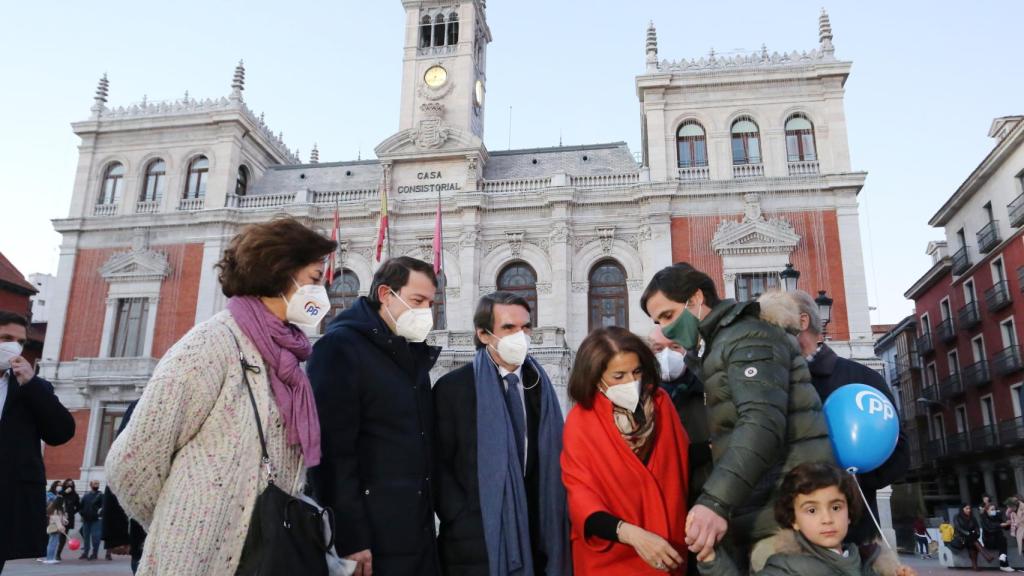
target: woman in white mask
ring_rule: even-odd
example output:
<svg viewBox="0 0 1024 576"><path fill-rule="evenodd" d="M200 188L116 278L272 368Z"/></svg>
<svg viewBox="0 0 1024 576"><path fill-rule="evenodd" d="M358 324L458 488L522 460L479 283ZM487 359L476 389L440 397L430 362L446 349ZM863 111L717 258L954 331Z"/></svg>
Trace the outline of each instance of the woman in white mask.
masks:
<svg viewBox="0 0 1024 576"><path fill-rule="evenodd" d="M562 462L563 477L568 493L573 558L576 575L621 575L667 573L680 575L686 572L685 520L687 511L688 441L670 398L659 386L659 363L644 341L624 328L612 327L592 331L579 348L569 383L569 394L576 403L565 423Z"/></svg>
<svg viewBox="0 0 1024 576"><path fill-rule="evenodd" d="M321 455L319 419L310 383L300 365L312 352L306 331L313 331L331 309L324 283L324 258L335 250L336 243L292 218L281 218L247 227L231 241L217 267L223 294L228 297L226 309L194 327L164 354L123 432L117 437L106 460L107 481L128 515L137 521L149 532L137 574L175 573L201 575L235 574L251 557L243 548L258 495L267 489L271 477L278 488L294 496L300 492L306 467L318 465Z"/></svg>

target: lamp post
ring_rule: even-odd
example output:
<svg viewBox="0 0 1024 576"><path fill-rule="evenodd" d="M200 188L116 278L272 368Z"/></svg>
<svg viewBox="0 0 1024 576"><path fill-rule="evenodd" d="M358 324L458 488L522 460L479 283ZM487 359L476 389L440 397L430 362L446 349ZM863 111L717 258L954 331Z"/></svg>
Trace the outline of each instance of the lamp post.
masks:
<svg viewBox="0 0 1024 576"><path fill-rule="evenodd" d="M794 292L797 288L798 281L800 276L800 272L794 268L791 263L787 263L784 270L779 273L785 292L789 293Z"/></svg>
<svg viewBox="0 0 1024 576"><path fill-rule="evenodd" d="M832 307L834 300L826 295L826 290L819 290L817 299L816 297L814 302L818 305L818 310L822 325L822 336L824 340L827 333L827 326L831 320Z"/></svg>

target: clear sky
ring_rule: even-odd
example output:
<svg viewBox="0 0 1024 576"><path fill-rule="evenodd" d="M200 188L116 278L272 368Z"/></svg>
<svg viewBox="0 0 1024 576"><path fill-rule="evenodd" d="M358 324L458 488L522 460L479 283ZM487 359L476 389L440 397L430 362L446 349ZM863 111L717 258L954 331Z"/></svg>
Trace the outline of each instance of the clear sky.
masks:
<svg viewBox="0 0 1024 576"><path fill-rule="evenodd" d="M243 57L247 67L246 101L306 159L314 141L319 143L321 162L371 157L374 146L397 130L404 19L400 0L293 2L246 1L100 2L36 0L4 3L0 29L0 249L23 273L55 272L60 239L48 220L66 216L75 175L78 141L68 124L88 117L97 80L105 71L110 75L110 105L179 98L186 92L199 98L227 96L234 66ZM1024 21L1024 3L1016 0L940 1L850 1L825 3L831 17L837 57L854 61L845 99L853 167L870 173L859 200L873 322L895 322L913 310L902 294L930 265L924 245L943 236L926 222L995 143L985 135L994 116L1024 113L1024 76L1021 72L1020 22ZM814 49L821 0L686 2L678 0L591 1L545 0L490 0L488 11L494 40L489 50L486 144L490 150L552 145L625 141L638 152L641 129L633 76L644 71L645 30L650 19L658 26L660 58L677 59L737 51ZM510 139L508 107L513 107Z"/></svg>

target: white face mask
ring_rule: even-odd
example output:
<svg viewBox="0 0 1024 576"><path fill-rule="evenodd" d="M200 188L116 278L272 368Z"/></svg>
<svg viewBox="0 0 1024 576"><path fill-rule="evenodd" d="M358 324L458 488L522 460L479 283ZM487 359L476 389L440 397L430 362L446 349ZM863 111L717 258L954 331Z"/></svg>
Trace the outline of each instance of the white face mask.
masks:
<svg viewBox="0 0 1024 576"><path fill-rule="evenodd" d="M282 296L287 303L286 320L295 325L308 330L316 328L330 310L331 306L327 290L324 286L315 284L301 286L293 279L297 287L296 291L292 296L290 300Z"/></svg>
<svg viewBox="0 0 1024 576"><path fill-rule="evenodd" d="M666 382L670 382L675 380L681 376L685 369L685 358L684 354L667 347L656 355L660 365L662 380Z"/></svg>
<svg viewBox="0 0 1024 576"><path fill-rule="evenodd" d="M5 371L11 368L11 361L13 358L21 355L23 349L22 345L16 342L5 342L0 344L0 371Z"/></svg>
<svg viewBox="0 0 1024 576"><path fill-rule="evenodd" d="M499 338L498 344L496 350L499 356L505 363L515 366L520 366L524 363L529 351L530 341L529 336L523 331L522 331ZM489 332L493 337L498 338L495 334Z"/></svg>
<svg viewBox="0 0 1024 576"><path fill-rule="evenodd" d="M640 399L641 382L638 380L611 386L606 385L607 389L603 392L609 400L614 404L631 412L635 411Z"/></svg>
<svg viewBox="0 0 1024 576"><path fill-rule="evenodd" d="M398 294L391 290L391 294L396 298L406 307L407 311L401 314L396 320L386 305L385 310L395 324L395 334L411 342L418 343L424 342L433 328L433 311L429 308L411 308Z"/></svg>

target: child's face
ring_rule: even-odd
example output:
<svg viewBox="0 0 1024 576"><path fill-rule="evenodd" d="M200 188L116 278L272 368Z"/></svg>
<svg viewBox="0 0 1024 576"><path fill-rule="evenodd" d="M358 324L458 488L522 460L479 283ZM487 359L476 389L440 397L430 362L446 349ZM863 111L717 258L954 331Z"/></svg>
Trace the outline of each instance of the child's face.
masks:
<svg viewBox="0 0 1024 576"><path fill-rule="evenodd" d="M793 528L801 533L811 543L825 548L840 549L847 534L850 522L847 500L837 486L830 486L816 490L809 494L798 494L794 502L795 520Z"/></svg>

